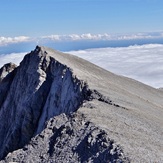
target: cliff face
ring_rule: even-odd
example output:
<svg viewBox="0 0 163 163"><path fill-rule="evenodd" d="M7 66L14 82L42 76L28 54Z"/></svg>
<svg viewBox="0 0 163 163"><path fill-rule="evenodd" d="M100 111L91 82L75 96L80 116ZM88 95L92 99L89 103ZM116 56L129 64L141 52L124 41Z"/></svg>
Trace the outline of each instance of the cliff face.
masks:
<svg viewBox="0 0 163 163"><path fill-rule="evenodd" d="M33 135L35 133L39 133L44 127L45 121L46 121L55 115L58 115L62 113L69 113L75 111L82 103L85 98L85 94L87 90L87 88L85 84L77 79L72 73L70 69L66 65L62 65L53 58L47 56L46 52L37 47L36 49L25 57L23 61L17 69L17 71L14 77L9 86L5 87L8 91L7 97L1 106L0 119L0 140L4 140L0 142L0 154L1 158L9 152L21 147L27 143ZM0 86L0 88L4 88L3 83Z"/></svg>
<svg viewBox="0 0 163 163"><path fill-rule="evenodd" d="M151 162L163 160L162 149L162 135L163 129L161 124L163 124L162 118L163 114L163 92L147 86L143 84L130 79L118 76L102 69L88 62L77 57L61 53L48 48L37 46L35 50L25 56L19 67L10 64L6 69L6 64L0 71L0 156L1 162L10 162L14 161L21 162L111 162L129 162L130 159L133 162Z"/></svg>
<svg viewBox="0 0 163 163"><path fill-rule="evenodd" d="M4 158L8 153L13 151L22 147L29 142L32 137L40 133L45 129L45 125L48 120L53 117L59 115L63 113L67 115L72 113L76 111L82 104L85 100L89 100L90 96L90 91L86 83L76 78L71 69L65 65L60 63L50 56L41 47L37 47L36 49L26 56L14 73L10 79L5 79L3 75L3 77L7 84L6 84L5 88L3 82L0 83L0 89L7 93L5 93L5 99L1 100L0 123L0 159ZM47 135L50 142L55 140L51 140L51 137L59 137L56 139L60 139L65 134L59 135L60 128L64 129L62 125L68 121L67 119L63 121L61 126L57 129L55 122L52 127L57 131L53 131L50 135L48 133ZM67 139L62 139L60 143L63 148L67 148L65 144L69 143L69 149L72 145ZM93 130L88 129L85 127L82 128L87 132L82 136L86 138ZM44 151L50 155L46 157L46 162L51 154L52 155L50 151L52 147L50 146ZM77 135L77 131L72 131L74 130L72 126L70 126L71 130L66 132L73 132ZM73 136L75 141L76 140L79 135ZM77 142L74 142L72 146L75 146ZM35 156L31 156L27 159L31 159ZM39 152L44 149L38 149L38 153ZM48 128L44 131L46 135L46 130L50 130ZM87 156L81 156L81 159ZM76 159L80 159L79 155ZM42 140L39 144L40 144L44 141ZM47 140L44 142L47 143ZM9 70L5 72L9 72Z"/></svg>

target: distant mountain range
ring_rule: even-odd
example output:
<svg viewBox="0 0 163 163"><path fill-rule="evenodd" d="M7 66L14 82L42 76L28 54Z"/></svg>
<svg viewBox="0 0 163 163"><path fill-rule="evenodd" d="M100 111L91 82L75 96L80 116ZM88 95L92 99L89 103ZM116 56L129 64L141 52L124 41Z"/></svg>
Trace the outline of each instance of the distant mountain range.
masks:
<svg viewBox="0 0 163 163"><path fill-rule="evenodd" d="M0 158L2 163L7 162L97 162L163 162L163 143L162 139L163 129L163 91L146 85L132 79L116 75L78 57L68 54L62 53L46 47L37 46L33 51L26 55L19 66L10 63L3 66L0 70Z"/></svg>

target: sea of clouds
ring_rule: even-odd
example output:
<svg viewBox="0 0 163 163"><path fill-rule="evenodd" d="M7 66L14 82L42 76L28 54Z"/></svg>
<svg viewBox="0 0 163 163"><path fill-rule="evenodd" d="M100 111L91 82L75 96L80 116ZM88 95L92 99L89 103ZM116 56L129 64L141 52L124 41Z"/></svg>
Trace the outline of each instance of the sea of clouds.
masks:
<svg viewBox="0 0 163 163"><path fill-rule="evenodd" d="M163 45L161 44L147 44L145 45L137 45L126 47L122 47L110 48L112 47L104 48L98 48L82 50L74 51L69 51L67 52L77 56L78 56L87 60L114 73L132 78L142 82L148 85L152 86L156 88L163 87ZM18 65L23 58L26 53L12 53L10 54L0 55L0 67L2 67L5 63L12 62Z"/></svg>
<svg viewBox="0 0 163 163"><path fill-rule="evenodd" d="M17 65L21 64L20 63L23 59L26 53L27 54L26 52L25 52L23 53L18 53L4 54L0 55L0 66L1 68L4 64L9 63L11 62L16 64Z"/></svg>
<svg viewBox="0 0 163 163"><path fill-rule="evenodd" d="M72 51L68 52L70 53L85 59L97 65L114 73L128 77L132 78L151 86L156 88L163 87L163 45L161 44L148 44L146 45L138 45L126 47L108 48L87 49L87 50Z"/></svg>

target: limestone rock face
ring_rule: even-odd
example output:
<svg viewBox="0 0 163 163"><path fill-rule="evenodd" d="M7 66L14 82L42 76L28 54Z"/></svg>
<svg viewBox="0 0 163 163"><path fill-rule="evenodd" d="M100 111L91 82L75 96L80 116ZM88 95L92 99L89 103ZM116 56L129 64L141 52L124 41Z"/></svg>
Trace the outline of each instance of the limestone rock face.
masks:
<svg viewBox="0 0 163 163"><path fill-rule="evenodd" d="M1 106L0 119L0 150L0 158L2 158L9 152L22 147L30 140L33 135L40 132L44 128L45 122L54 116L63 113L69 114L68 113L76 111L85 99L85 95L87 91L87 87L85 83L77 79L72 73L70 69L65 65L61 64L53 58L49 56L47 56L46 52L41 50L38 46L35 50L26 56L18 68L13 80L10 85L7 96L5 100Z"/></svg>
<svg viewBox="0 0 163 163"><path fill-rule="evenodd" d="M1 162L97 162L163 162L163 143L162 139L163 127L163 92L159 90L152 88L134 80L113 74L97 66L77 57L59 52L45 47L41 47L37 46L35 50L25 56L23 60L18 67L11 64L3 67L0 71L0 156Z"/></svg>

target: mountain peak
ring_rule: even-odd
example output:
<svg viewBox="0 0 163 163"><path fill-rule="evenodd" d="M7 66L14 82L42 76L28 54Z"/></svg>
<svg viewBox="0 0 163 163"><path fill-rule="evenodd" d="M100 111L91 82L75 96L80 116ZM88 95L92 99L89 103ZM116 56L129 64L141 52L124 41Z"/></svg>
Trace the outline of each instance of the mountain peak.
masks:
<svg viewBox="0 0 163 163"><path fill-rule="evenodd" d="M37 45L34 50L35 52L39 53L41 50L42 52L45 51L46 47Z"/></svg>
<svg viewBox="0 0 163 163"><path fill-rule="evenodd" d="M29 161L40 162L129 162L129 160L136 162L162 162L163 158L162 143L163 119L163 92L131 79L116 75L101 68L87 61L69 54L62 53L46 47L38 46L33 51L25 56L21 64L17 67L12 64L3 67L0 71L9 73L0 81L0 156L1 162L10 162L14 161L21 162Z"/></svg>

